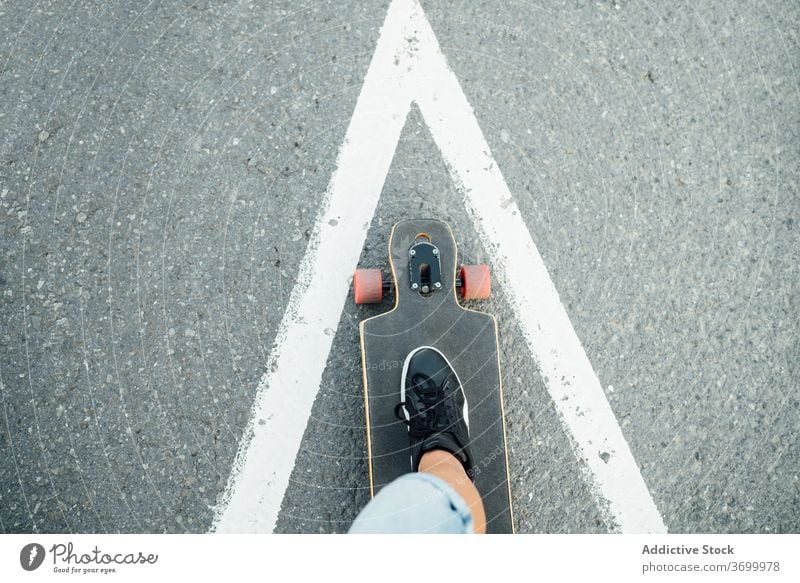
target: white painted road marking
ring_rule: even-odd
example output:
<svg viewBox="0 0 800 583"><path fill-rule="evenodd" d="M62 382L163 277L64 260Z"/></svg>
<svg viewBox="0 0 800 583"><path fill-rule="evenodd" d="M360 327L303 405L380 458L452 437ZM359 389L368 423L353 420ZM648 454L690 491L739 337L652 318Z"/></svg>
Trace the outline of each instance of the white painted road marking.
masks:
<svg viewBox="0 0 800 583"><path fill-rule="evenodd" d="M333 340L323 330L336 329L348 292L348 279L355 268L412 100L418 104L489 253L498 280L503 285L577 456L585 463L597 504L623 532L663 532L667 531L603 391L481 131L470 106L446 60L417 0L392 0L346 136L291 297L257 393L250 422L236 458L224 500L217 511L212 529L221 532L272 532ZM325 272L325 279L311 276ZM600 452L611 456L601 460Z"/></svg>

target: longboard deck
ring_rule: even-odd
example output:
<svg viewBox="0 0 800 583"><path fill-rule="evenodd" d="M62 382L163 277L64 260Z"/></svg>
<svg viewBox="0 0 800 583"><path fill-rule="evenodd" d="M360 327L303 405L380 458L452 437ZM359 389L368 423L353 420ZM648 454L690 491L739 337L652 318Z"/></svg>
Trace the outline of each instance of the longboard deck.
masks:
<svg viewBox="0 0 800 583"><path fill-rule="evenodd" d="M497 327L494 316L462 307L457 299L456 286L457 247L450 227L442 221L425 219L401 221L393 227L389 242L390 265L395 283L395 307L388 312L362 321L360 327L363 372L365 391L371 496L376 494L385 485L411 470L407 426L394 416L394 408L400 399L400 382L404 360L413 349L424 345L436 347L450 360L462 383L468 401L471 448L475 462L474 481L483 499L489 533L509 533L514 531L505 434L501 376L499 367ZM440 251L442 288L426 297L410 288L408 272L408 251L420 233L427 234Z"/></svg>

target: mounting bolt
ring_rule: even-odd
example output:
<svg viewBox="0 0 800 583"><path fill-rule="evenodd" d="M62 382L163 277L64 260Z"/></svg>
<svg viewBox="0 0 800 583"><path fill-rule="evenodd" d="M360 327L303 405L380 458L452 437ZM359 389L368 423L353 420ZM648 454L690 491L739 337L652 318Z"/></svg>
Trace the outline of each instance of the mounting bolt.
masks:
<svg viewBox="0 0 800 583"><path fill-rule="evenodd" d="M426 286L423 286L421 291L424 293L429 293L430 289L429 286L425 285Z"/></svg>
<svg viewBox="0 0 800 583"><path fill-rule="evenodd" d="M438 256L439 254L439 250L436 248L434 248L432 252L434 256Z"/></svg>
<svg viewBox="0 0 800 583"><path fill-rule="evenodd" d="M411 286L412 290L417 290L419 286L418 285L417 283L412 283L413 284Z"/></svg>
<svg viewBox="0 0 800 583"><path fill-rule="evenodd" d="M412 257L414 257L416 255L416 251L414 249L410 249L409 251L409 255Z"/></svg>
<svg viewBox="0 0 800 583"><path fill-rule="evenodd" d="M435 281L434 286L436 289L440 289L441 287L441 282L436 282Z"/></svg>

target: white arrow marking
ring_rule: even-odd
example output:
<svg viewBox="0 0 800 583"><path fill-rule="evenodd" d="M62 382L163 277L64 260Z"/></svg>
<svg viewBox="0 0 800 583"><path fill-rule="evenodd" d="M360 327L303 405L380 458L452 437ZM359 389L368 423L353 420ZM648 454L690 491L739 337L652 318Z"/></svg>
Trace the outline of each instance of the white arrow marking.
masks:
<svg viewBox="0 0 800 583"><path fill-rule="evenodd" d="M417 102L485 245L498 278L507 295L577 457L584 462L596 501L622 532L666 532L665 527L598 380L485 139L470 106L446 60L417 0L392 1L340 152L336 170L323 199L322 206L264 374L258 387L250 422L236 458L223 502L218 508L212 529L221 532L272 532L334 338L323 330L336 329L348 292L348 280L357 262L412 101ZM611 454L605 462L599 453Z"/></svg>

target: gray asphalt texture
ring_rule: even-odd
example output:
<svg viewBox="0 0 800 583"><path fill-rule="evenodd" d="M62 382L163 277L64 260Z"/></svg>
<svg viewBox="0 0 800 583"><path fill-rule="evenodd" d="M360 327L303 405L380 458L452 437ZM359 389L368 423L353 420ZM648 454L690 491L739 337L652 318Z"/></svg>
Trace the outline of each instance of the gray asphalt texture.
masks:
<svg viewBox="0 0 800 583"><path fill-rule="evenodd" d="M10 532L205 532L224 487L269 353L382 24L389 2L170 2L5 2L0 5L0 531ZM800 308L799 301L800 9L796 2L462 2L423 0L423 8L466 94L604 388L656 504L672 532L800 532ZM603 532L615 526L604 521L502 292L478 306L498 316L501 333L514 505L519 532ZM278 532L343 532L368 499L358 321L387 307L357 307L347 302L279 518ZM467 261L487 259L419 112L412 109L363 250L362 267L382 266L391 223L410 216L433 216L451 222Z"/></svg>

